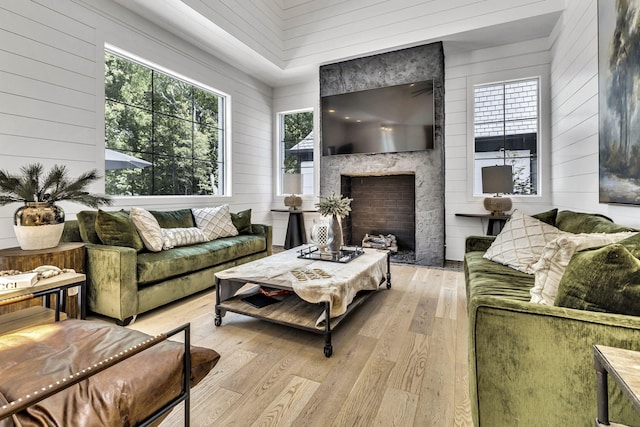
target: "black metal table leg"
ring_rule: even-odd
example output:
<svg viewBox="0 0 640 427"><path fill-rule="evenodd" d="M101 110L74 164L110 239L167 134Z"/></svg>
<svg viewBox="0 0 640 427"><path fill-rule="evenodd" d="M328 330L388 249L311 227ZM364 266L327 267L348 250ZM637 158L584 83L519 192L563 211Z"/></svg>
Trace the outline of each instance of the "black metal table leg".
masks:
<svg viewBox="0 0 640 427"><path fill-rule="evenodd" d="M324 304L325 304L325 339L324 354L326 358L331 357L332 353L331 331L330 322L330 304L327 300Z"/></svg>
<svg viewBox="0 0 640 427"><path fill-rule="evenodd" d="M389 251L387 254L387 266L386 283L387 289L390 289L391 287L391 275L390 271L391 271L390 267L391 263L391 254Z"/></svg>
<svg viewBox="0 0 640 427"><path fill-rule="evenodd" d="M607 372L600 361L596 357L594 360L594 366L596 371L597 403L597 417L596 422L604 425L609 425L608 403L607 376Z"/></svg>
<svg viewBox="0 0 640 427"><path fill-rule="evenodd" d="M214 322L215 326L221 326L222 320L222 315L221 311L219 307L221 295L220 294L220 281L216 276L215 282L216 292L216 296L215 317Z"/></svg>

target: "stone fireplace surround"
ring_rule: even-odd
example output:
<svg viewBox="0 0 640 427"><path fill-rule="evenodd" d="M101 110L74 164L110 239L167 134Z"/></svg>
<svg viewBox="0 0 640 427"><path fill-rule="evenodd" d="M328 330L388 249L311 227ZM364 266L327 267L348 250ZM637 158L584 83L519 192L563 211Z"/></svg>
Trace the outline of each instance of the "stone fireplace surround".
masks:
<svg viewBox="0 0 640 427"><path fill-rule="evenodd" d="M415 263L420 265L443 266L445 258L444 212L444 58L441 42L415 47L323 66L320 69L320 96L330 95L428 80L434 80L435 134L433 150L397 153L333 155L320 157L320 195L341 194L341 176L378 176L398 174L411 174L415 176Z"/></svg>

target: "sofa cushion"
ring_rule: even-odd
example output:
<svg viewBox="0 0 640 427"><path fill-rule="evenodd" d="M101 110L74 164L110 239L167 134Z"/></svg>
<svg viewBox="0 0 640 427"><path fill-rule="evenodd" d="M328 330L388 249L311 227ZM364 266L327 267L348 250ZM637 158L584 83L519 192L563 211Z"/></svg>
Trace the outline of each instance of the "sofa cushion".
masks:
<svg viewBox="0 0 640 427"><path fill-rule="evenodd" d="M560 283L555 303L558 306L585 310L640 316L640 262L622 243L615 243L596 249L579 252L573 256Z"/></svg>
<svg viewBox="0 0 640 427"><path fill-rule="evenodd" d="M139 252L145 247L143 242L140 237L127 212L124 211L110 212L98 210L95 227L98 235L102 243L106 245L117 246L130 247Z"/></svg>
<svg viewBox="0 0 640 427"><path fill-rule="evenodd" d="M488 260L483 257L484 252L480 251L474 251L465 253L464 264L467 288L467 296L469 302L473 297L484 296L495 296L522 301L530 301L530 290L533 285L533 276L516 270L504 265Z"/></svg>
<svg viewBox="0 0 640 427"><path fill-rule="evenodd" d="M137 280L139 285L145 285L210 267L245 256L266 250L266 240L263 236L253 235L242 235L238 236L222 238L200 244L175 248L167 251L157 252L145 252L137 255Z"/></svg>
<svg viewBox="0 0 640 427"><path fill-rule="evenodd" d="M229 210L229 206L226 204L213 208L196 208L192 209L193 216L197 227L202 230L209 240L213 240L224 237L229 237L238 235L238 231L233 224Z"/></svg>
<svg viewBox="0 0 640 427"><path fill-rule="evenodd" d="M192 209L178 209L180 210L160 211L155 211L153 210L149 211L157 220L161 228L190 228L196 226L191 210Z"/></svg>
<svg viewBox="0 0 640 427"><path fill-rule="evenodd" d="M84 210L77 213L76 217L78 222L80 235L83 243L87 243L100 244L102 243L96 231L95 222L96 224L97 211L93 210Z"/></svg>
<svg viewBox="0 0 640 427"><path fill-rule="evenodd" d="M549 305L553 305L557 294L558 286L566 268L574 253L581 250L602 246L620 241L629 237L636 233L632 232L625 232L621 233L598 233L564 234L560 237L550 242L546 245L540 258L533 266L535 274L535 284L531 291L531 302Z"/></svg>
<svg viewBox="0 0 640 427"><path fill-rule="evenodd" d="M600 214L576 212L565 210L559 212L556 221L556 226L561 230L575 234L584 233L615 233L629 231L638 231L632 228L616 224L609 218Z"/></svg>
<svg viewBox="0 0 640 427"><path fill-rule="evenodd" d="M531 216L553 226L556 226L556 220L558 212L558 208L555 208L550 210L542 212L533 215Z"/></svg>
<svg viewBox="0 0 640 427"><path fill-rule="evenodd" d="M505 265L528 274L533 274L532 265L539 259L546 244L563 233L556 228L537 219L515 210L506 224L484 255L485 258Z"/></svg>
<svg viewBox="0 0 640 427"><path fill-rule="evenodd" d="M248 210L241 211L237 213L231 213L231 219L234 226L237 230L239 234L253 234L251 219L251 209L246 209Z"/></svg>
<svg viewBox="0 0 640 427"><path fill-rule="evenodd" d="M162 230L156 218L150 212L145 209L136 207L132 207L129 216L142 240L147 249L153 252L157 252L162 250L164 245L164 239Z"/></svg>
<svg viewBox="0 0 640 427"><path fill-rule="evenodd" d="M190 228L165 228L161 229L162 236L164 242L163 249L167 250L176 247L193 245L199 243L206 242L207 238L201 230L195 226Z"/></svg>

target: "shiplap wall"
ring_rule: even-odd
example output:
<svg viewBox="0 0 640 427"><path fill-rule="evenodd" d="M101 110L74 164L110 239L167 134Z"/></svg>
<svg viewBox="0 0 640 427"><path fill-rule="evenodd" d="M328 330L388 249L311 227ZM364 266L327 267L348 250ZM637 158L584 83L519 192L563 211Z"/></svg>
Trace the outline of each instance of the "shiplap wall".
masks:
<svg viewBox="0 0 640 427"><path fill-rule="evenodd" d="M466 236L486 233L487 222L476 218L455 217L455 213L486 213L483 204L483 197L473 197L472 181L473 161L473 138L472 91L474 85L485 83L531 77L540 77L541 105L540 161L542 170L541 195L536 197L512 197L514 207L531 214L548 209L551 205L550 182L548 178L550 159L549 111L545 104L549 99L549 72L550 56L548 40L544 38L486 49L464 52L449 49L445 41L445 187L446 259L451 260L462 260L464 255L464 241Z"/></svg>
<svg viewBox="0 0 640 427"><path fill-rule="evenodd" d="M304 83L275 88L273 95L273 131L275 136L277 129L277 113L313 108L315 128L319 129L320 120L319 97L319 77L317 74ZM272 212L273 238L275 245L283 245L285 238L288 220L288 213L282 212ZM283 197L277 195L277 187L276 176L273 176L273 209L284 209ZM314 204L318 201L317 196L305 195L303 199L302 209L309 210L315 210ZM307 239L310 235L310 229L313 224L313 219L319 215L317 213L303 213ZM319 162L319 148L318 132L314 132L314 144L315 148L314 157L317 166ZM315 176L314 187L317 195L319 190L319 177ZM278 171L277 156L274 155L274 170Z"/></svg>
<svg viewBox="0 0 640 427"><path fill-rule="evenodd" d="M255 222L269 222L272 199L272 89L223 62L207 54L108 0L93 1L71 0L5 0L0 5L0 168L17 173L21 165L39 161L47 168L55 164L65 164L73 177L93 167L104 171L104 43L109 43L159 65L230 95L232 111L230 154L232 187L230 197L162 197L116 198L113 209L135 205L156 209L169 209L230 203L232 211L252 208ZM0 248L17 245L12 228L12 215L17 205L0 207ZM69 219L84 206L62 202ZM104 184L100 181L90 191L102 192Z"/></svg>
<svg viewBox="0 0 640 427"><path fill-rule="evenodd" d="M598 192L598 91L597 0L567 0L566 11L550 37L552 44L552 63L551 67L552 79L551 91L552 121L552 184L554 205L562 209L601 213L610 217L616 222L635 227L640 227L640 207L600 204Z"/></svg>

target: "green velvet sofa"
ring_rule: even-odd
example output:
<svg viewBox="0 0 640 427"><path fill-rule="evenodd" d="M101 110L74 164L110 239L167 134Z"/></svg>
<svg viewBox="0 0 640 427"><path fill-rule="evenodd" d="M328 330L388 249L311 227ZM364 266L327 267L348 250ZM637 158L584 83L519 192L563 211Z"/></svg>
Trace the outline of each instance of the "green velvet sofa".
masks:
<svg viewBox="0 0 640 427"><path fill-rule="evenodd" d="M469 367L470 399L473 419L476 426L593 426L597 415L596 385L592 346L596 344L640 350L640 317L531 303L530 289L534 286L534 277L482 257L496 237L484 236L471 236L466 239L464 266L467 296L469 329ZM633 230L616 224L601 215L561 211L553 222L558 229L573 233L610 233ZM609 380L610 418L617 422L640 426L640 417L613 382ZM572 258L562 281L565 277L577 253ZM585 276L589 271L572 273ZM640 255L636 246L634 256Z"/></svg>
<svg viewBox="0 0 640 427"><path fill-rule="evenodd" d="M237 236L220 238L211 241L154 252L138 248L103 244L96 231L95 219L98 211L83 211L78 213L77 220L66 221L62 241L83 241L86 246L86 267L88 294L88 308L92 312L112 318L120 325L127 325L139 314L156 308L214 286L214 273L244 263L270 255L272 251L272 226L252 223ZM162 228L196 227L190 209L171 211L151 211Z"/></svg>

